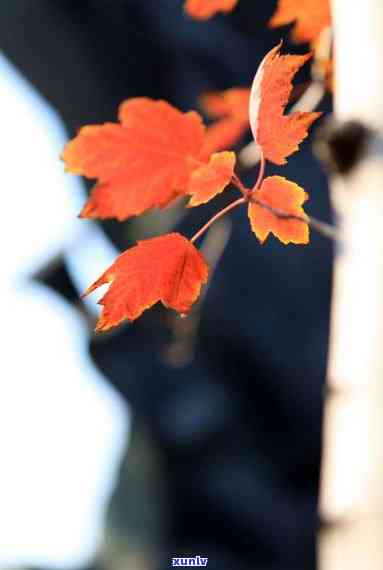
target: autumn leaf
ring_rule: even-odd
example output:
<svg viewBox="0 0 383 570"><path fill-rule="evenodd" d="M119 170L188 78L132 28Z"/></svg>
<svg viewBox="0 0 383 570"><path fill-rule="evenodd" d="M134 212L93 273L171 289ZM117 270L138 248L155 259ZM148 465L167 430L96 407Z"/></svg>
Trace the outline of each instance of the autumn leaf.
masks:
<svg viewBox="0 0 383 570"><path fill-rule="evenodd" d="M204 140L205 129L200 116L194 112L182 113L164 101L156 101L146 98L134 98L122 103L119 113L120 124L108 123L101 125L83 127L75 138L66 145L62 157L69 172L99 180L80 216L91 218L115 218L122 220L141 213L150 208L167 206L175 197L186 193L191 173L202 164L198 160Z"/></svg>
<svg viewBox="0 0 383 570"><path fill-rule="evenodd" d="M307 195L305 191L296 184L279 176L273 176L265 178L260 188L256 191L255 196L256 202L249 203L248 212L252 230L262 244L265 241L269 234L273 233L282 243L307 244L309 240L309 228L307 223L296 219L284 219L275 215L268 207L287 215L302 217L306 216L302 206L307 199ZM262 206L258 203L262 203L265 207Z"/></svg>
<svg viewBox="0 0 383 570"><path fill-rule="evenodd" d="M190 16L196 19L203 20L209 19L211 17L220 12L229 12L233 10L237 4L238 0L187 0L184 6L185 12Z"/></svg>
<svg viewBox="0 0 383 570"><path fill-rule="evenodd" d="M250 93L250 88L243 87L236 87L220 92L213 92L207 93L201 96L200 101L203 108L211 118L231 117L234 118L243 123L248 123L248 109Z"/></svg>
<svg viewBox="0 0 383 570"><path fill-rule="evenodd" d="M211 117L218 120L207 127L203 151L203 155L209 156L214 152L225 149L232 148L239 140L249 128L249 108L250 88L233 88L222 92L214 92L203 95L200 100L202 108Z"/></svg>
<svg viewBox="0 0 383 570"><path fill-rule="evenodd" d="M103 308L96 330L105 331L119 324L125 320L133 321L139 317L144 311L160 301L167 307L174 309L183 315L187 313L200 294L201 287L208 279L208 267L203 257L193 244L179 233L173 233L138 242L138 244L121 254L96 282L87 289L85 296L105 284L109 284L108 292L98 301Z"/></svg>
<svg viewBox="0 0 383 570"><path fill-rule="evenodd" d="M193 172L191 176L188 190L192 197L188 205L192 207L206 203L224 190L231 180L234 172L236 157L234 152L220 152L212 155L209 164L203 166Z"/></svg>
<svg viewBox="0 0 383 570"><path fill-rule="evenodd" d="M307 131L311 124L322 114L317 112L295 112L287 115L283 115L292 89L292 79L301 66L310 58L312 54L300 55L279 55L281 43L268 53L259 67L253 82L250 98L250 123L253 135L255 140L262 150L265 159L280 165L285 164L288 156L297 151L301 142L308 135Z"/></svg>
<svg viewBox="0 0 383 570"><path fill-rule="evenodd" d="M193 173L203 167L203 175L197 174L197 179L209 178L211 182L216 175L217 156L212 163L212 174L205 162L210 158L203 149L205 137L205 128L198 113L194 112L183 113L164 101L156 101L145 98L135 98L126 101L121 105L119 113L120 124L109 123L101 125L83 127L75 138L66 145L62 157L65 162L67 171L93 178L98 181L80 215L85 218L114 218L124 220L154 207L164 208L174 199L181 195L194 194L198 189L191 178ZM214 193L222 192L223 188L218 187Z"/></svg>
<svg viewBox="0 0 383 570"><path fill-rule="evenodd" d="M295 42L313 42L317 39L324 28L330 26L331 22L330 4L328 0L278 0L277 9L269 23L270 27L277 27L289 24L294 22L294 26L292 30L292 37Z"/></svg>

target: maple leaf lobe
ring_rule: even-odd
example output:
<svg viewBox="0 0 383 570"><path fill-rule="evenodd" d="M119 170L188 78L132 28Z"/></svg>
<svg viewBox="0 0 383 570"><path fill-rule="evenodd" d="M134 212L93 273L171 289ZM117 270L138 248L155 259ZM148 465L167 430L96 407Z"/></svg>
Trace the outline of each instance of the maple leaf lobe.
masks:
<svg viewBox="0 0 383 570"><path fill-rule="evenodd" d="M216 153L212 155L208 164L202 166L193 172L190 179L188 191L191 196L188 206L193 207L206 203L224 190L231 181L234 171L236 158L235 153L226 151L227 152Z"/></svg>

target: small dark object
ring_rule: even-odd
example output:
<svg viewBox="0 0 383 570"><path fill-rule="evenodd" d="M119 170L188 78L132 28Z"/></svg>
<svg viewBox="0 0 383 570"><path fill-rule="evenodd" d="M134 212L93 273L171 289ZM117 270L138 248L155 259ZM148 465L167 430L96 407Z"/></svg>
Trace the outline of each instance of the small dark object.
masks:
<svg viewBox="0 0 383 570"><path fill-rule="evenodd" d="M318 157L332 173L346 175L355 167L364 155L367 147L368 141L373 138L373 133L364 125L360 122L356 121L351 121L340 123L332 118L318 131L317 140L315 144L315 151Z"/></svg>

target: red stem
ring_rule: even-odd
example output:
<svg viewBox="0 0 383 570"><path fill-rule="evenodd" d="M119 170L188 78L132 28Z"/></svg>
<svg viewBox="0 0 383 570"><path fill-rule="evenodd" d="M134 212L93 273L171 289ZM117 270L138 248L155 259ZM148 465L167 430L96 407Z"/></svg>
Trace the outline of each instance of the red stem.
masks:
<svg viewBox="0 0 383 570"><path fill-rule="evenodd" d="M260 167L258 176L254 187L250 190L246 188L235 173L232 177L232 183L239 189L243 196L231 203L212 217L204 226L197 231L190 241L193 243L208 230L210 226L233 209L242 204L250 202L256 203L272 213L278 218L287 220L292 219L298 220L308 224L324 235L333 239L337 239L337 234L336 229L329 225L305 214L302 216L288 213L280 209L272 207L258 199L254 194L261 184L264 177L266 162L262 153L260 160Z"/></svg>
<svg viewBox="0 0 383 570"><path fill-rule="evenodd" d="M232 210L238 206L247 202L246 198L242 197L231 203L212 217L191 239L191 243L193 243L207 231L212 224Z"/></svg>
<svg viewBox="0 0 383 570"><path fill-rule="evenodd" d="M232 177L231 182L243 195L245 197L247 197L249 192L249 190L244 186L242 182L235 173L234 173Z"/></svg>
<svg viewBox="0 0 383 570"><path fill-rule="evenodd" d="M266 161L262 152L261 151L260 160L260 164L258 176L257 180L252 190L252 192L254 192L258 189L261 184L264 177L266 162Z"/></svg>
<svg viewBox="0 0 383 570"><path fill-rule="evenodd" d="M190 240L192 244L207 231L212 224L236 207L247 202L251 201L255 191L258 189L264 177L266 161L262 153L261 155L260 160L260 166L257 180L252 190L247 189L235 173L232 175L232 184L236 186L242 194L243 197L233 202L213 216Z"/></svg>

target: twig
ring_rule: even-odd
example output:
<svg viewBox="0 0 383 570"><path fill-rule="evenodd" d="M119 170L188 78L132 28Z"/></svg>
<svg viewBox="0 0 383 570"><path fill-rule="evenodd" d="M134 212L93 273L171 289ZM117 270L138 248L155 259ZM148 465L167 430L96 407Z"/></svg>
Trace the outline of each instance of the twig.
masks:
<svg viewBox="0 0 383 570"><path fill-rule="evenodd" d="M195 235L189 240L193 243L203 235L209 228L215 222L224 216L233 209L242 204L246 203L247 200L245 196L231 203L212 217L201 229L197 231Z"/></svg>

